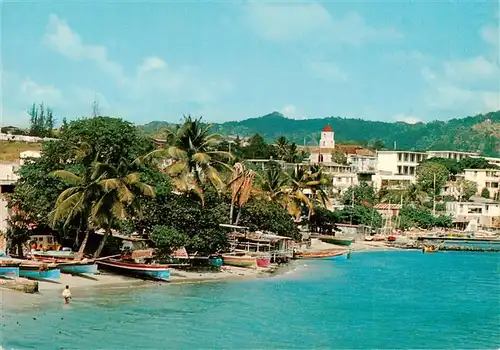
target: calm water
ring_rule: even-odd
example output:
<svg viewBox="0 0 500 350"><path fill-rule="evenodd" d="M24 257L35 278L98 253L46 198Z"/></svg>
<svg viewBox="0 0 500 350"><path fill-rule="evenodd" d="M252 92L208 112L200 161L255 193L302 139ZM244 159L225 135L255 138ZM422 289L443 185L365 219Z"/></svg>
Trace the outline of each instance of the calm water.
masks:
<svg viewBox="0 0 500 350"><path fill-rule="evenodd" d="M58 300L31 310L15 311L8 308L3 309L0 342L6 349L126 349L130 348L151 349L179 348L188 349L215 348L298 348L499 348L500 341L500 253L441 252L434 254L423 254L419 252L377 252L353 254L351 260L344 262L320 261L302 261L294 272L281 276L245 282L223 282L192 285L163 285L134 291L126 290L102 291L80 297L75 289L73 303L66 307Z"/></svg>

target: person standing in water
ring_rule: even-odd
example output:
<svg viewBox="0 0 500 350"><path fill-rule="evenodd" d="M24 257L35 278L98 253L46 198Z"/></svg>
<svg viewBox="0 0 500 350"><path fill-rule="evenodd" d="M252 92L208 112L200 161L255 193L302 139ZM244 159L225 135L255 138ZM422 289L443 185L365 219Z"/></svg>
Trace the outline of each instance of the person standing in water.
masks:
<svg viewBox="0 0 500 350"><path fill-rule="evenodd" d="M69 304L69 300L71 299L71 293L69 289L69 285L66 285L66 288L63 290L62 295L64 299L65 303L65 304Z"/></svg>

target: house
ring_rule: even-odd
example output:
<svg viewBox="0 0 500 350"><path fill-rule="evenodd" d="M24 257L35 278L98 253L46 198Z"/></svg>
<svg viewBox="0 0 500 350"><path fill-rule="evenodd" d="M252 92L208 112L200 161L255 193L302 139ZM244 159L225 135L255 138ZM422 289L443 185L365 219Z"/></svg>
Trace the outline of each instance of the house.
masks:
<svg viewBox="0 0 500 350"><path fill-rule="evenodd" d="M386 220L390 220L394 217L398 216L402 208L402 204L393 203L395 204L385 203L380 203L374 206L374 208L381 214L383 219Z"/></svg>
<svg viewBox="0 0 500 350"><path fill-rule="evenodd" d="M377 151L377 170L382 172L386 172L395 175L403 175L416 176L416 169L420 162L421 162L427 158L427 152L407 151Z"/></svg>
<svg viewBox="0 0 500 350"><path fill-rule="evenodd" d="M26 151L20 152L20 165L23 165L26 161L28 159L33 158L37 158L41 157L41 152L39 151L31 151L30 150Z"/></svg>
<svg viewBox="0 0 500 350"><path fill-rule="evenodd" d="M477 183L478 187L478 196L484 188L488 189L490 198L497 198L500 194L500 169L464 169L464 179Z"/></svg>
<svg viewBox="0 0 500 350"><path fill-rule="evenodd" d="M465 227L470 221L475 220L479 226L487 228L500 228L500 202L495 202L495 201L482 198L475 198L475 201L467 202L459 202L455 201L446 203L446 214L452 216L454 224L456 225Z"/></svg>

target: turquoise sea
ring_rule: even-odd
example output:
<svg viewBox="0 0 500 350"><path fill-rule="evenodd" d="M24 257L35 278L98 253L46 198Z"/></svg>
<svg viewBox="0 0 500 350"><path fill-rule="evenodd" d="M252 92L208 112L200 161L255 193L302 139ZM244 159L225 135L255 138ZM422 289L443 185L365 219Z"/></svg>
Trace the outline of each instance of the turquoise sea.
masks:
<svg viewBox="0 0 500 350"><path fill-rule="evenodd" d="M257 280L178 285L157 285L136 290L127 289L101 290L78 296L75 289L73 303L65 307L59 298L29 310L16 310L3 305L0 334L0 344L6 349L205 349L213 348L240 349L309 349L313 348L334 349L376 348L419 349L424 348L491 349L500 347L500 253L442 252L427 254L413 251L354 253L349 261L301 261L287 274Z"/></svg>

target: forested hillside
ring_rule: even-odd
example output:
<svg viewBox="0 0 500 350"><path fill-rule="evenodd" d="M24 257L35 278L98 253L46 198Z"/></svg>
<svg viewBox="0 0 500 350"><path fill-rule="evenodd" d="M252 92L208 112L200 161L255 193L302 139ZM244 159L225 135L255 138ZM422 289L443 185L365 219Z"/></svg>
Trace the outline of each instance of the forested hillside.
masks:
<svg viewBox="0 0 500 350"><path fill-rule="evenodd" d="M414 149L425 150L429 149L444 150L476 151L488 156L500 156L500 111L470 117L425 123L409 124L402 122L392 123L335 117L301 120L289 119L276 112L261 117L249 119L237 122L228 122L214 125L214 131L228 135L250 136L256 134L260 134L268 141L272 141L280 136L284 136L300 145L317 143L320 131L326 124L330 124L335 132L335 137L338 142L349 143L366 143L381 139L388 148L392 148L395 142L398 149ZM159 134L168 123L156 121L140 127L149 134Z"/></svg>

